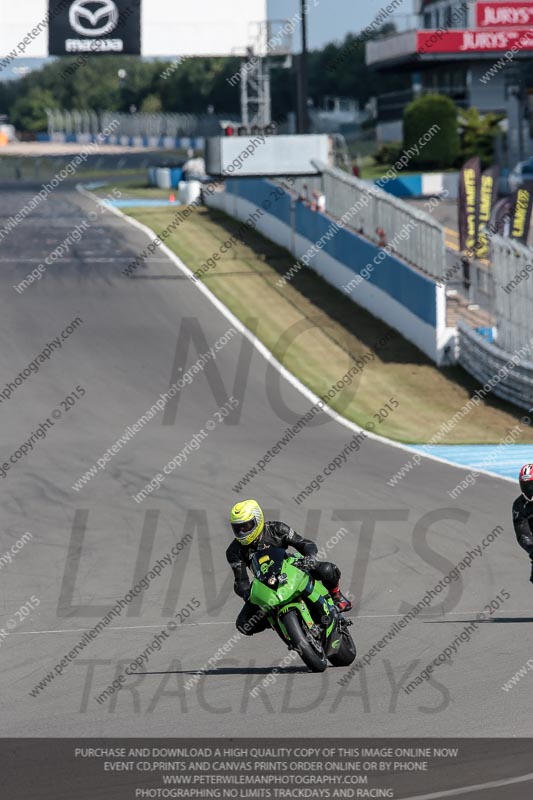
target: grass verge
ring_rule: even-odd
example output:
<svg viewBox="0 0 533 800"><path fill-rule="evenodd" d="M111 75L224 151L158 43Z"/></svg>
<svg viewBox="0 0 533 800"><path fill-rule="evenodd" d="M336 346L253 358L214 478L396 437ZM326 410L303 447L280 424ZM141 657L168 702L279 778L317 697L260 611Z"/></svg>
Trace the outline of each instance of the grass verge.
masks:
<svg viewBox="0 0 533 800"><path fill-rule="evenodd" d="M365 180L378 180L384 177L393 165L391 164L377 164L365 159L362 166L362 172L361 177ZM402 169L398 176L400 178L420 174L421 171Z"/></svg>
<svg viewBox="0 0 533 800"><path fill-rule="evenodd" d="M138 199L142 198L151 199L167 199L172 192L176 197L178 192L177 188L169 189L163 189L148 185L146 176L144 174L139 176L135 179L122 181L116 188L120 189L123 199ZM109 186L98 188L94 192L97 196L106 197L109 192ZM109 171L105 176L109 178Z"/></svg>

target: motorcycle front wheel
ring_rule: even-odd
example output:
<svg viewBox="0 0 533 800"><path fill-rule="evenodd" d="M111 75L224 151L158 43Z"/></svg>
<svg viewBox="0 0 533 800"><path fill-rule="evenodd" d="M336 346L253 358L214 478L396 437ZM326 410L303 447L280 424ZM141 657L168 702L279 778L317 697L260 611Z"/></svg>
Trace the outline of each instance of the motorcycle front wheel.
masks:
<svg viewBox="0 0 533 800"><path fill-rule="evenodd" d="M315 642L307 631L307 627L300 616L295 609L291 609L282 619L293 649L297 651L304 662L309 669L314 672L323 672L327 667L327 659L320 642Z"/></svg>

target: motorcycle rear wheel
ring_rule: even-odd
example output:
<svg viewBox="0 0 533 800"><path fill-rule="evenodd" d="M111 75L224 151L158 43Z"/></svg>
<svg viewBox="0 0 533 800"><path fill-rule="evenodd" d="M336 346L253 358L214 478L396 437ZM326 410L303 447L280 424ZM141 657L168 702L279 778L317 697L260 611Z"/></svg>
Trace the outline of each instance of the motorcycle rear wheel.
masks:
<svg viewBox="0 0 533 800"><path fill-rule="evenodd" d="M308 668L313 672L323 672L327 667L327 659L322 647L318 642L314 643L309 640L305 624L296 610L292 609L282 619L293 649L296 649L302 659Z"/></svg>

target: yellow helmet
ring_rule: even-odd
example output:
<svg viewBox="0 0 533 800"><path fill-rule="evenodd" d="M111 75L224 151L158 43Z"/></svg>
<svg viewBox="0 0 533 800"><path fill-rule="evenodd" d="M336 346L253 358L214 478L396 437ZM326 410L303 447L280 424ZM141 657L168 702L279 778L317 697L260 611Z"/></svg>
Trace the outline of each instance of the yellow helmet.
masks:
<svg viewBox="0 0 533 800"><path fill-rule="evenodd" d="M258 539L263 532L265 523L264 514L258 503L254 499L249 499L235 504L231 510L230 517L230 521L236 540L242 545L249 545Z"/></svg>

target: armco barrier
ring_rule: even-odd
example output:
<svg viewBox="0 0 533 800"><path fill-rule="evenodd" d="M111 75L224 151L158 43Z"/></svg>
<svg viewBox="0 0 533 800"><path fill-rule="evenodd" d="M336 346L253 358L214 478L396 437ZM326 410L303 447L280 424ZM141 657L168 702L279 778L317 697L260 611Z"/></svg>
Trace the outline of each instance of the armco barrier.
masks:
<svg viewBox="0 0 533 800"><path fill-rule="evenodd" d="M358 304L398 331L439 365L445 358L445 353L454 337L455 329L445 328L445 288L379 247L348 228L341 228L326 214L312 210L287 192L283 192L271 181L259 179L238 178L226 180L225 192L216 192L206 198L207 205L218 208L241 221L247 221L263 235L287 249L298 259L302 259L314 244L319 249L309 262L312 269Z"/></svg>
<svg viewBox="0 0 533 800"><path fill-rule="evenodd" d="M506 365L510 365L510 361L514 354L506 352L491 344L462 321L458 322L458 345L459 353L458 360L462 367L483 385L488 381L498 375L499 370ZM499 397L525 409L531 409L533 405L533 363L522 360L512 368L502 380L494 385L492 392Z"/></svg>

